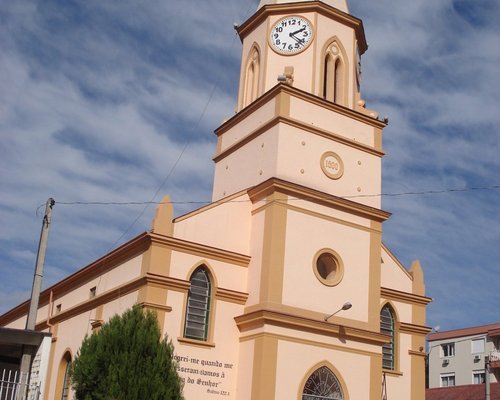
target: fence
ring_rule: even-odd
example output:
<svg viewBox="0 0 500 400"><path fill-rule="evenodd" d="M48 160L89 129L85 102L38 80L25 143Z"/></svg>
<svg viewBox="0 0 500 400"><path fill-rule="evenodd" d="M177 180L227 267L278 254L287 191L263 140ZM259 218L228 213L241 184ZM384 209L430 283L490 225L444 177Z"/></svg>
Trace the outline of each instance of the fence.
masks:
<svg viewBox="0 0 500 400"><path fill-rule="evenodd" d="M0 375L0 400L38 400L40 395L39 385L34 388L34 390L30 390L29 396L26 395L27 387L27 382L26 375L24 375L15 370L10 370L4 369Z"/></svg>

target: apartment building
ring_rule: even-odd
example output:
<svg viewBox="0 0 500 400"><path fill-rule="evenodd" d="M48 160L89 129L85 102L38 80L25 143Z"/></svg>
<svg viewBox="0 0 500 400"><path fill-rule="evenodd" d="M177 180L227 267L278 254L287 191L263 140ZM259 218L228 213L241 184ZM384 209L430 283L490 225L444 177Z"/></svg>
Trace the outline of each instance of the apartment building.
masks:
<svg viewBox="0 0 500 400"><path fill-rule="evenodd" d="M429 356L429 388L433 388L486 383L486 372L489 370L489 379L491 383L500 382L500 323L439 332L429 334L427 339L429 346L428 352Z"/></svg>

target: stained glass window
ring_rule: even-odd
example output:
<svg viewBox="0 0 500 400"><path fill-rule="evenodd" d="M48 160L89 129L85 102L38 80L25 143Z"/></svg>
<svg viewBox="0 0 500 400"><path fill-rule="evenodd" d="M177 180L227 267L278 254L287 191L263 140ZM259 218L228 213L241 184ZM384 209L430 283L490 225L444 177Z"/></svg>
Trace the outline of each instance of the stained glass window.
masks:
<svg viewBox="0 0 500 400"><path fill-rule="evenodd" d="M307 380L303 390L302 400L329 400L333 399L338 400L343 400L343 394L342 389L338 380L332 371L324 366L315 371Z"/></svg>

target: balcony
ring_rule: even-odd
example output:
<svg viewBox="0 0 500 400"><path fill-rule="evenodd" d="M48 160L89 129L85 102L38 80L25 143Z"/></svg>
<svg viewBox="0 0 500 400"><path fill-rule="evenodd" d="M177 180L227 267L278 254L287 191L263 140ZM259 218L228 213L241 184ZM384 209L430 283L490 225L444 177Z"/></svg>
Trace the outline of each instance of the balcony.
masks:
<svg viewBox="0 0 500 400"><path fill-rule="evenodd" d="M496 351L491 351L489 355L490 367L493 368L500 368L500 350L494 350Z"/></svg>

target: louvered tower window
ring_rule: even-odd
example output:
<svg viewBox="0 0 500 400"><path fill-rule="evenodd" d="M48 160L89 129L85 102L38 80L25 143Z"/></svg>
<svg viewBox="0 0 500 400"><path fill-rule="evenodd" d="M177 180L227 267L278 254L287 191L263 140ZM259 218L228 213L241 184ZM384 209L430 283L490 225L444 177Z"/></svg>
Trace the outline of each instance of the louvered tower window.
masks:
<svg viewBox="0 0 500 400"><path fill-rule="evenodd" d="M206 268L203 266L195 270L191 277L191 285L188 296L188 300L185 321L185 327L184 336L188 338L206 341L207 340L208 334L208 325L210 310L211 283Z"/></svg>
<svg viewBox="0 0 500 400"><path fill-rule="evenodd" d="M395 366L395 340L394 317L390 307L386 305L382 309L380 316L381 319L380 323L381 329L381 333L385 334L391 337L391 342L383 345L382 352L382 363L384 369L393 370Z"/></svg>

